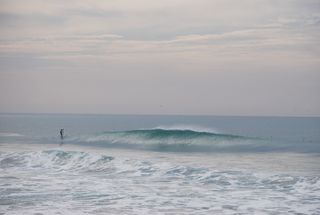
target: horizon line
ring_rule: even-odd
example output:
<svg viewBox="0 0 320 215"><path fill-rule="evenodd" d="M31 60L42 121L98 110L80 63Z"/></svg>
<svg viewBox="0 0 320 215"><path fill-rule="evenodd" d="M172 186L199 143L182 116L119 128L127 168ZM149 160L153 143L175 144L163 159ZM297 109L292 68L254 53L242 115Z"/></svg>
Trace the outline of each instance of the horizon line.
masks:
<svg viewBox="0 0 320 215"><path fill-rule="evenodd" d="M61 112L0 112L1 115L11 114L14 115L108 115L121 116L119 115L128 116L174 116L199 117L250 117L275 117L282 118L280 117L286 118L284 117L297 118L319 118L320 116L320 115L268 115L249 115L233 114L227 115L229 114L188 114L168 113L164 114L160 113L149 113L145 114L139 113L81 113Z"/></svg>

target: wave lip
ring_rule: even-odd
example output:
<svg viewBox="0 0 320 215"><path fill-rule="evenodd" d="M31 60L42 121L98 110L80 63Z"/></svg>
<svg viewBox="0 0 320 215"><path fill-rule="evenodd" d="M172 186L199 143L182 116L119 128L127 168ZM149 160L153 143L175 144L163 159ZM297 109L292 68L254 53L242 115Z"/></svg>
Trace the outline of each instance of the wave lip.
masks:
<svg viewBox="0 0 320 215"><path fill-rule="evenodd" d="M206 127L195 125L185 125L183 124L181 125L177 124L179 125L163 126L158 126L151 129L171 130L191 130L196 132L200 132L217 133L222 133L217 131L219 130L215 129ZM145 130L149 130L147 129L142 129Z"/></svg>

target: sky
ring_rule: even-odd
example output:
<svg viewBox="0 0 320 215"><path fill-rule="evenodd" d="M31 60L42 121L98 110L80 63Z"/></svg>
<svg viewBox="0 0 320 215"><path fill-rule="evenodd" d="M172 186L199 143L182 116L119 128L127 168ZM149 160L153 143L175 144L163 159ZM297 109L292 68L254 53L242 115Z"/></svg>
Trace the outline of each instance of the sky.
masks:
<svg viewBox="0 0 320 215"><path fill-rule="evenodd" d="M320 116L320 0L138 0L0 0L0 112L19 113L92 113L119 114L166 114L211 115Z"/></svg>

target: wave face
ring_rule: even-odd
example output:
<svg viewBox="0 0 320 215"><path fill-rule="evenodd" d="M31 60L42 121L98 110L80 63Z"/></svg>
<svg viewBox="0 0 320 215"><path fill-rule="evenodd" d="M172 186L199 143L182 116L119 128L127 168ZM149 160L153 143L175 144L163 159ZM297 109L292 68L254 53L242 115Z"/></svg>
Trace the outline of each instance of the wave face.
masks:
<svg viewBox="0 0 320 215"><path fill-rule="evenodd" d="M164 152L204 152L208 153L221 152L295 152L313 153L320 152L320 148L319 145L313 142L289 141L278 139L251 137L232 134L220 133L212 131L208 129L177 127L155 127L157 128L120 131L111 131L90 135L84 135L66 138L65 142L75 144L88 144L96 146L119 148L131 149L148 150Z"/></svg>
<svg viewBox="0 0 320 215"><path fill-rule="evenodd" d="M195 140L219 140L219 141L239 139L245 139L244 137L240 136L225 134L219 134L202 131L186 130L172 129L174 130L161 129L157 128L155 129L134 130L115 132L106 132L102 134L97 136L97 138L103 140L103 138L113 137L117 138L126 138L130 139L131 138L136 140L145 141L149 141L167 143L179 142L180 143L188 143Z"/></svg>
<svg viewBox="0 0 320 215"><path fill-rule="evenodd" d="M264 150L266 150L266 146L262 144L262 140L261 139L229 134L216 133L205 130L206 131L187 129L169 128L154 128L152 129L131 130L125 131L119 131L105 132L98 134L67 138L66 141L74 143L88 143L108 147L135 149L176 152L199 152L232 151Z"/></svg>

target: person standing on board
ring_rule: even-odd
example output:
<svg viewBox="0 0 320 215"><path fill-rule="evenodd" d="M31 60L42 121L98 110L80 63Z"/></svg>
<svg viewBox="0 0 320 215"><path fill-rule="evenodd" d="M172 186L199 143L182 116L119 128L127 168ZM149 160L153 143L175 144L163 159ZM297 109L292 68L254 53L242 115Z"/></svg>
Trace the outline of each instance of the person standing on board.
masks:
<svg viewBox="0 0 320 215"><path fill-rule="evenodd" d="M61 141L64 137L64 129L62 129L64 128L60 129L60 135Z"/></svg>

